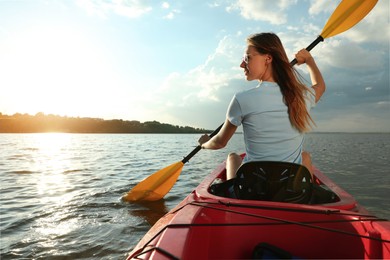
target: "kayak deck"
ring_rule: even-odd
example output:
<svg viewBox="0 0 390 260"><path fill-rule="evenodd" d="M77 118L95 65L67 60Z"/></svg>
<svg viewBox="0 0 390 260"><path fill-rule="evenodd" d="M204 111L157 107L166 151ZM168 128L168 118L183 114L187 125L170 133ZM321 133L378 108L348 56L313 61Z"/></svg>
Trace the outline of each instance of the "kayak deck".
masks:
<svg viewBox="0 0 390 260"><path fill-rule="evenodd" d="M275 257L281 258L281 254L288 254L293 257L304 258L390 258L390 222L371 215L354 200L355 199L315 168L314 174L316 183L327 187L337 194L338 200L330 203L314 205L307 205L278 202L246 200L241 200L217 196L210 193L210 187L216 179L225 180L225 164L221 164L218 168L205 178L199 186L182 202L157 222L139 243L127 259L236 259L249 258L265 252L260 247L271 245L271 249L277 248Z"/></svg>

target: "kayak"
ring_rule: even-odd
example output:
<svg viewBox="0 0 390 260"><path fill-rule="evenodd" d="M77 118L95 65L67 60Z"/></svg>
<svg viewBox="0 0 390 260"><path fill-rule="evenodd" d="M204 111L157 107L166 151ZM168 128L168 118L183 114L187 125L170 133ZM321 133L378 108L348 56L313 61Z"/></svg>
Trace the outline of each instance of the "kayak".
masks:
<svg viewBox="0 0 390 260"><path fill-rule="evenodd" d="M287 195L270 197L267 191L259 195L264 196L259 199L253 197L237 198L237 190L246 183L226 181L225 161L205 178L196 189L192 192L178 205L159 220L145 235L128 256L128 259L268 259L293 258L310 259L314 258L343 259L383 259L390 258L390 221L372 215L349 194L313 166L313 176L295 174L293 182L285 181L292 187L297 187L304 196L294 196ZM260 170L277 167L272 162L269 166L261 162L253 167ZM279 184L285 180L282 173L277 173ZM239 175L236 179L244 179L249 176ZM250 178L250 185L258 181ZM311 198L306 198L309 189ZM286 163L288 167L284 172L290 169L290 164ZM259 173L256 178L262 178Z"/></svg>

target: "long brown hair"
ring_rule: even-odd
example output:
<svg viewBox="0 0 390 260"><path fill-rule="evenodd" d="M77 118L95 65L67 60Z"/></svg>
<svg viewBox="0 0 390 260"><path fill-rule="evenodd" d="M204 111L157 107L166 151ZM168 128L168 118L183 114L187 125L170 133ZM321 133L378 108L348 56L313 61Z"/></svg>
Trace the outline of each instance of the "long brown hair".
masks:
<svg viewBox="0 0 390 260"><path fill-rule="evenodd" d="M289 119L293 127L297 129L301 133L309 131L315 124L310 115L306 107L305 96L308 91L310 91L302 82L299 74L290 64L284 48L278 36L273 33L261 33L252 35L247 38L247 42L249 46L253 46L260 54L269 54L272 58L272 66L273 76L281 91L284 98L284 101L288 108Z"/></svg>

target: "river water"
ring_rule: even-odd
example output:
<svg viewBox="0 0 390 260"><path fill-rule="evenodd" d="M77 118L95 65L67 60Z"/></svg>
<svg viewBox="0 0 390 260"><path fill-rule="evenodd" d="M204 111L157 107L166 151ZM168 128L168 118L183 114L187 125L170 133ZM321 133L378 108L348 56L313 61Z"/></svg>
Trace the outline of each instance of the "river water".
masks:
<svg viewBox="0 0 390 260"><path fill-rule="evenodd" d="M199 135L187 134L74 134L49 133L51 134L0 134L0 188L1 259L123 259L155 222L178 203L199 184L203 177L209 173L232 151L243 152L242 134L235 135L225 149L217 151L202 150L185 165L177 183L164 199L158 202L139 204L123 202L120 197L143 179L160 169L182 159L195 147ZM390 145L390 134L322 134L308 134L306 141L306 149L312 154L314 163L318 168L351 194L365 207L375 215L385 218L390 218L390 173L389 169Z"/></svg>

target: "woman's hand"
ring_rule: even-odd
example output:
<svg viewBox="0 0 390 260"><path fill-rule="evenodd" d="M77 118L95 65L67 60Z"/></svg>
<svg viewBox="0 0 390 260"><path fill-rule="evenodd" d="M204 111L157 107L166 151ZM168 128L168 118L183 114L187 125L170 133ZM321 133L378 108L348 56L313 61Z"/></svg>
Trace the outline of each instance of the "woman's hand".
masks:
<svg viewBox="0 0 390 260"><path fill-rule="evenodd" d="M198 141L199 145L201 145L207 142L211 139L207 134L205 134L201 136Z"/></svg>
<svg viewBox="0 0 390 260"><path fill-rule="evenodd" d="M297 64L300 65L308 62L309 61L313 60L313 58L310 53L310 52L305 49L302 49L295 54L296 61L297 59Z"/></svg>
<svg viewBox="0 0 390 260"><path fill-rule="evenodd" d="M206 134L202 135L199 139L198 142L200 146L204 149L208 149L215 150L220 149L225 147L235 132L237 128L238 127L230 123L228 119L226 119L225 122L222 127L217 134L212 137L212 138Z"/></svg>

